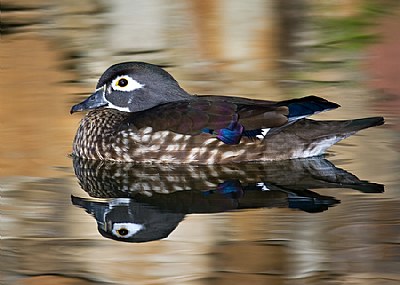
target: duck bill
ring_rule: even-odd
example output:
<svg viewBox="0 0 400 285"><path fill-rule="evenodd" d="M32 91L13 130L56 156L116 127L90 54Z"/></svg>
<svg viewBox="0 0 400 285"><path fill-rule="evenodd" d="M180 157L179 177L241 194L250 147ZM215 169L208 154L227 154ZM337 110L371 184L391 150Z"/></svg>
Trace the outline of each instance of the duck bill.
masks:
<svg viewBox="0 0 400 285"><path fill-rule="evenodd" d="M73 106L72 107L70 111L71 114L75 112L89 110L106 106L108 105L108 103L105 99L104 92L105 94L105 86L99 88L90 96L85 100L84 101Z"/></svg>

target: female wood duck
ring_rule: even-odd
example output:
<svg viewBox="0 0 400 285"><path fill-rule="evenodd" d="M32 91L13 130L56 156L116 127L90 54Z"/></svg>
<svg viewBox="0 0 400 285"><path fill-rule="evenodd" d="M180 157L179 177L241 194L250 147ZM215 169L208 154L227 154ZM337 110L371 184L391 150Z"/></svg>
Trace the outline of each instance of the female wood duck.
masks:
<svg viewBox="0 0 400 285"><path fill-rule="evenodd" d="M71 113L81 111L94 109L83 118L77 131L73 145L73 155L87 159L116 161L120 162L217 164L235 162L281 160L285 159L302 158L320 155L330 146L362 129L383 124L385 120L381 117L336 121L317 121L304 118L311 115L339 107L339 105L315 96L277 102L225 96L201 96L191 95L181 88L171 75L158 66L142 62L126 62L110 66L99 79L95 92L84 101L72 107Z"/></svg>

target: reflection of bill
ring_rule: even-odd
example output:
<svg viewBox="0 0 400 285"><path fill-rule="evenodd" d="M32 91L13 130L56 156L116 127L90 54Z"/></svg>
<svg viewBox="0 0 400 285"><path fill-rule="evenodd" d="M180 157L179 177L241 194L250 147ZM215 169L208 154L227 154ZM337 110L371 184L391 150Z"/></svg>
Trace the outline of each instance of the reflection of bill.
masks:
<svg viewBox="0 0 400 285"><path fill-rule="evenodd" d="M145 166L88 161L74 158L74 169L81 186L92 198L106 198L106 201L72 196L72 203L83 208L96 219L99 232L105 237L128 242L142 242L160 239L168 236L184 218L186 214L199 213L215 213L240 209L263 208L286 208L297 209L308 212L322 212L340 202L335 198L321 195L308 189L323 188L351 188L367 193L376 193L383 192L383 185L362 181L353 175L336 167L326 159L320 158L284 161L271 163L240 165L208 166L173 166L169 165Z"/></svg>

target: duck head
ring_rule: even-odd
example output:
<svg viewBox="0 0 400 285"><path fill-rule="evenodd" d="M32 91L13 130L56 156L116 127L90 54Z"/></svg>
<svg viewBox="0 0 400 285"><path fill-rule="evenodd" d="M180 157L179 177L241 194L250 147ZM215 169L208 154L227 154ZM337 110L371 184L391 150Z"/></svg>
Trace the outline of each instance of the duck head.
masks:
<svg viewBox="0 0 400 285"><path fill-rule="evenodd" d="M107 69L100 78L98 82L94 93L81 103L74 105L71 109L71 113L104 107L126 112L136 112L145 110L166 103L190 99L191 95L181 88L175 79L167 72L158 66L142 62L124 62L112 66Z"/></svg>

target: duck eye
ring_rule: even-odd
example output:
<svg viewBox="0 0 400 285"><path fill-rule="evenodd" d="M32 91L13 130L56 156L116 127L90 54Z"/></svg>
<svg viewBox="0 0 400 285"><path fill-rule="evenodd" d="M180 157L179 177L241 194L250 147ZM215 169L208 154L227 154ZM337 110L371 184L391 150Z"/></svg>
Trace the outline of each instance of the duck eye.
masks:
<svg viewBox="0 0 400 285"><path fill-rule="evenodd" d="M124 78L122 78L118 80L117 85L117 86L122 87L124 87L128 85L128 80Z"/></svg>
<svg viewBox="0 0 400 285"><path fill-rule="evenodd" d="M126 92L129 92L144 87L144 85L135 80L131 77L128 75L120 75L113 79L113 81L111 83L111 88L114 90Z"/></svg>

